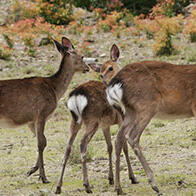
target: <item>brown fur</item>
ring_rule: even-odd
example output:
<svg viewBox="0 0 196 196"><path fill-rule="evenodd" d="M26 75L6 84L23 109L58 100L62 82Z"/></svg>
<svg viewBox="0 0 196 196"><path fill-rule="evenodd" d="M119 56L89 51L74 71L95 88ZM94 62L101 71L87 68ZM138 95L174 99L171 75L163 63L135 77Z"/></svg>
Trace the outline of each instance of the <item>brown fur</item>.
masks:
<svg viewBox="0 0 196 196"><path fill-rule="evenodd" d="M196 116L196 65L176 65L164 62L150 61L141 62L130 64L121 69L115 77L111 81L109 85L113 85L118 82L122 83L123 95L122 101L126 111L125 114L124 120L120 128L116 141L116 154L117 158L116 163L116 189L118 194L122 194L122 190L120 184L119 170L120 158L120 154L122 147L122 141L125 135L128 141L141 163L154 190L159 193L159 189L156 187L153 173L142 153L139 143L140 137L143 131L153 117L164 119L172 119Z"/></svg>
<svg viewBox="0 0 196 196"><path fill-rule="evenodd" d="M33 133L36 135L38 143L38 157L35 166L27 173L29 177L33 173L39 169L39 174L44 184L48 182L45 175L43 159L43 151L47 144L46 139L44 135L44 127L47 120L57 106L57 102L64 93L68 86L74 73L77 71L83 71L87 69L86 65L83 62L81 57L76 53L74 53L71 43L67 38L62 38L62 45L55 41L57 48L62 55L61 63L58 71L53 76L47 77L35 77L29 78L8 80L4 80L0 81L0 127L16 127L20 125L27 124Z"/></svg>
<svg viewBox="0 0 196 196"><path fill-rule="evenodd" d="M83 184L87 193L91 193L92 192L89 184L88 177L86 162L86 154L87 146L93 136L96 132L98 128L102 128L103 133L106 141L109 157L109 173L108 178L110 184L113 184L112 154L112 147L110 131L110 126L116 124L120 125L122 121L122 117L120 113L115 109L111 106L109 104L107 100L106 95L105 88L106 90L106 85L101 82L97 81L90 81L80 85L76 88L70 93L70 97L73 96L82 95L86 97L88 101L87 105L84 109L82 113L82 122L78 125L76 115L72 114L72 120L70 130L70 136L68 140L68 145L66 149L65 156L63 161L63 165L59 182L57 188L56 193L60 194L63 178L64 170L71 151L71 147L78 132L83 122L86 128L80 144L80 149L83 168ZM112 58L117 56L112 56L110 60L103 64L100 70L100 74L102 74L107 82L110 77L115 75L118 70L118 67L116 63L117 58L113 58L115 61L112 60ZM133 173L128 155L127 142L123 146L123 150L126 158L128 169L129 178L132 180L132 183L137 183L136 179ZM118 50L117 46L112 46L110 53ZM114 70L108 70L111 66Z"/></svg>

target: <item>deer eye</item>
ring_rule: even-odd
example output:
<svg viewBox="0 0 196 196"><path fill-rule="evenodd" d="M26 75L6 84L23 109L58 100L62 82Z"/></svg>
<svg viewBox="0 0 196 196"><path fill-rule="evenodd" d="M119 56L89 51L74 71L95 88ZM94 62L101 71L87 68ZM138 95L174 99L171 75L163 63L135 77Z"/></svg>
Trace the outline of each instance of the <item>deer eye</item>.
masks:
<svg viewBox="0 0 196 196"><path fill-rule="evenodd" d="M109 71L113 71L113 67L109 67Z"/></svg>

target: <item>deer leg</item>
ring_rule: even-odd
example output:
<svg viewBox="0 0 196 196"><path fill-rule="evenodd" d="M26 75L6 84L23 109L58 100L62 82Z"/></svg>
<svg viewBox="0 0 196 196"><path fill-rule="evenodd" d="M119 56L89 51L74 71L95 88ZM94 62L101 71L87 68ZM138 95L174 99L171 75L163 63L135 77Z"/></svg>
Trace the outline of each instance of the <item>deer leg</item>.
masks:
<svg viewBox="0 0 196 196"><path fill-rule="evenodd" d="M40 179L41 179L43 183L49 183L45 175L44 165L43 156L43 152L47 144L46 137L44 135L44 129L45 123L45 119L39 117L36 123L36 133L38 148L38 156L37 161L35 165L27 174L29 176L39 169L39 171Z"/></svg>
<svg viewBox="0 0 196 196"><path fill-rule="evenodd" d="M109 177L108 175L109 184L112 185L114 184L113 174L112 161L112 154L113 148L111 140L111 136L109 127L107 128L102 130L106 141L108 153L109 155Z"/></svg>
<svg viewBox="0 0 196 196"><path fill-rule="evenodd" d="M74 120L72 119L71 125L70 128L70 134L64 157L63 162L62 168L59 181L56 189L56 194L60 194L61 193L61 189L63 180L63 177L65 169L66 164L68 159L71 152L71 148L73 143L75 139L79 129L81 128L81 124L79 124Z"/></svg>
<svg viewBox="0 0 196 196"><path fill-rule="evenodd" d="M128 150L127 141L125 141L123 146L123 150L126 160L128 168L128 172L129 178L132 182L132 184L138 184L138 181L137 181L132 169L129 158L128 154Z"/></svg>
<svg viewBox="0 0 196 196"><path fill-rule="evenodd" d="M36 172L39 168L39 156L38 156L35 166L30 169L27 173L28 178L31 174L32 174ZM33 122L31 123L29 123L28 126L31 131L34 135L35 137L36 135L35 123Z"/></svg>
<svg viewBox="0 0 196 196"><path fill-rule="evenodd" d="M141 115L137 114L137 119L134 128L130 129L129 128L127 133L126 131L126 137L128 141L132 148L133 148L134 152L138 158L142 165L145 171L147 176L148 176L148 180L151 185L152 189L158 193L159 195L161 194L155 183L154 175L142 152L139 143L140 137L143 131L151 119L151 115L149 115L144 113Z"/></svg>
<svg viewBox="0 0 196 196"><path fill-rule="evenodd" d="M34 122L30 123L29 122L28 126L31 131L35 137L36 135L35 126Z"/></svg>
<svg viewBox="0 0 196 196"><path fill-rule="evenodd" d="M115 145L116 160L115 165L115 191L116 191L118 195L122 195L123 193L120 183L120 155L125 142L125 133L129 127L130 126L128 126L131 121L130 117L134 118L134 115L128 115L124 117L124 121L122 123L116 138ZM132 122L131 125L133 126Z"/></svg>
<svg viewBox="0 0 196 196"><path fill-rule="evenodd" d="M92 191L91 191L88 179L87 167L86 162L86 154L87 146L93 136L97 130L98 128L98 123L96 123L90 124L92 123L88 124L86 128L86 132L83 137L80 144L80 150L82 163L83 173L83 184L85 188L85 191L88 193L92 193Z"/></svg>
<svg viewBox="0 0 196 196"><path fill-rule="evenodd" d="M30 169L27 173L27 175L28 177L34 173L39 169L39 156L38 156L35 166Z"/></svg>
<svg viewBox="0 0 196 196"><path fill-rule="evenodd" d="M39 156L37 160L37 161L34 167L32 167L27 173L28 178L30 175L36 172L39 168L38 163L39 165ZM35 126L34 121L33 123L29 123L28 126L31 131L34 135L35 137L36 135Z"/></svg>
<svg viewBox="0 0 196 196"><path fill-rule="evenodd" d="M44 134L45 120L46 119L38 119L37 124L37 132L36 134L38 142L38 151L39 159L38 157L39 163L39 171L40 179L41 179L43 183L49 183L49 182L46 177L44 167L43 152L47 144L46 138Z"/></svg>

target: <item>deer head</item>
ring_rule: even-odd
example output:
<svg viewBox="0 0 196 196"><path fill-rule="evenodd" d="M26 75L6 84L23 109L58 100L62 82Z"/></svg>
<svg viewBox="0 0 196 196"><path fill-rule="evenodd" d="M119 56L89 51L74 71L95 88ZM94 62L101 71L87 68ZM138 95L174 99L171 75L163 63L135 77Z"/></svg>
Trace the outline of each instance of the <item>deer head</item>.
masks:
<svg viewBox="0 0 196 196"><path fill-rule="evenodd" d="M83 56L82 56L79 54L77 52L69 39L65 37L62 37L62 44L55 40L53 40L56 46L57 50L61 53L62 57L69 55L69 60L72 65L73 71L76 72L85 72L89 71L89 67L85 64L83 60Z"/></svg>
<svg viewBox="0 0 196 196"><path fill-rule="evenodd" d="M101 64L93 64L89 65L94 71L100 73L101 78L103 79L104 83L108 84L109 82L119 70L120 69L117 64L117 61L119 57L120 53L118 48L117 45L113 44L110 50L110 60L109 60L104 63L100 65Z"/></svg>

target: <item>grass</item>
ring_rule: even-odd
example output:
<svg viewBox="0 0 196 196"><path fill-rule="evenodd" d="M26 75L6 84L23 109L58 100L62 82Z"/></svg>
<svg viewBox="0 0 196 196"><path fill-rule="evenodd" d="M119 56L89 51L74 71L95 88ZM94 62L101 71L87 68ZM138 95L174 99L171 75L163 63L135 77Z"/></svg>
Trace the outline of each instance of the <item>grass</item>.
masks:
<svg viewBox="0 0 196 196"><path fill-rule="evenodd" d="M96 78L94 74L88 73L86 74L76 74L63 98L59 101L58 106L54 115L46 124L45 132L48 143L44 153L45 167L47 176L51 183L49 184L42 184L38 179L37 173L30 177L26 178L26 173L35 163L37 156L37 147L36 140L26 126L15 129L0 129L0 195L7 196L26 195L31 196L44 195L53 195L58 181L62 162L69 133L69 125L71 116L67 109L66 104L68 94L73 88L79 84ZM196 173L195 160L196 132L195 128L196 122L194 119L183 119L174 121L164 121L152 120L144 132L141 139L141 145L144 154L154 172L157 185L165 196L179 195L196 195L196 189L195 177ZM98 56L105 53L107 57L100 58L100 62L108 61L110 47L114 42L118 45L124 44L119 62L121 67L130 62L153 59L167 61L178 64L190 62L190 56L193 60L195 46L184 39L177 40L181 49L180 53L170 57L154 57L149 45L153 40L149 40L121 32L121 39L117 38L110 33L105 34L101 33L91 35L95 40L92 47L96 50ZM34 76L46 76L50 75L56 71L60 62L58 53L52 45L37 48L36 54L36 58L27 56L20 51L14 54L9 61L0 60L0 64L3 71L0 71L0 75L1 79L19 78ZM88 147L88 152L89 160L88 164L89 178L90 183L93 187L93 196L98 196L102 195L107 196L115 195L113 186L108 186L108 158L106 144L101 130L98 130ZM73 160L71 157L65 170L64 180L62 190L62 195L86 195L82 184L82 171L80 159L79 146L80 140L84 131L81 129L75 142L75 146L72 152ZM138 160L130 149L130 158L135 175L140 183L133 186L127 176L127 168L124 156L123 154L121 158L121 176L122 188L127 195L141 196L146 195L155 195L147 181L147 178ZM119 127L114 125L111 129L112 140L113 144ZM81 41L81 36L68 34L71 39ZM113 165L115 162L115 157L113 152ZM142 43L142 47L137 46Z"/></svg>

